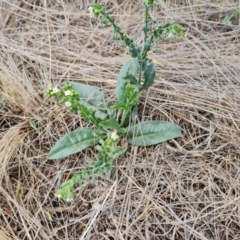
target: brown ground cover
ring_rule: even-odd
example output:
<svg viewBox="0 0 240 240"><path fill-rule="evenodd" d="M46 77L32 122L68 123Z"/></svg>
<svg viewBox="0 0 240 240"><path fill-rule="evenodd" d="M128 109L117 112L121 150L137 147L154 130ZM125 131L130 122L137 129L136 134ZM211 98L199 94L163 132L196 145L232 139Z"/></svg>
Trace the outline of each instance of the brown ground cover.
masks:
<svg viewBox="0 0 240 240"><path fill-rule="evenodd" d="M152 10L150 15L161 23L178 22L186 28L187 36L167 43L160 43L150 52L150 56L157 65L157 76L155 84L142 94L139 119L143 120L158 119L171 121L181 126L184 137L151 147L143 148L130 146L127 154L115 161L110 180L99 179L95 185L87 184L84 189L73 202L64 202L55 197L55 192L63 181L89 164L87 160L94 153L94 149L84 151L64 159L52 161L47 159L48 152L58 139L66 133L79 127L89 125L80 118L82 117L68 111L65 106L57 107L54 101L45 99L46 88L51 84L59 86L69 80L85 83L99 87L115 101L114 88L118 72L121 66L129 57L119 41L111 41L112 27L104 28L100 20L90 18L87 11L89 4L94 1L82 0L0 0L0 99L5 100L5 105L0 104L0 239L38 240L73 239L99 239L142 240L146 239L181 240L240 240L240 234L240 37L239 16L232 19L233 25L229 26L221 24L223 18L230 15L233 10L240 7L237 0L215 1L180 1L176 0L159 1L161 8ZM121 27L140 44L142 40L140 33L142 26L142 0L100 0L114 17Z"/></svg>

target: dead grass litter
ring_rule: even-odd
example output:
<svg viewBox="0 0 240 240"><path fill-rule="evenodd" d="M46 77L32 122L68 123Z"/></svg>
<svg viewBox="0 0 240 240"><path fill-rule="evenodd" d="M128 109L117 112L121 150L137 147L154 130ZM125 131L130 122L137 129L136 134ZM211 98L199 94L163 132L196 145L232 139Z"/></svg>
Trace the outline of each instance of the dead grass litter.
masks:
<svg viewBox="0 0 240 240"><path fill-rule="evenodd" d="M92 155L92 149L64 159L53 161L47 160L47 154L56 141L67 132L87 124L80 117L68 112L64 106L56 107L54 102L47 100L44 96L47 87L52 83L59 85L68 80L86 83L100 87L114 100L114 86L119 68L128 58L126 51L119 47L119 42L110 41L112 28L103 29L100 20L90 19L86 10L91 1L61 0L1 0L0 7L0 96L6 103L0 107L0 239L42 239L119 239L214 240L240 240L240 77L240 37L239 18L233 20L234 26L221 25L221 20L234 9L239 8L239 1L230 0L222 1L159 1L161 8L152 12L152 16L160 22L177 21L187 29L187 37L170 43L161 43L150 55L158 66L156 83L141 97L141 119L161 119L173 121L182 127L184 137L150 148L130 148L127 154L116 161L109 181L99 179L96 185L87 184L85 190L71 203L62 202L54 196L55 191L65 179L75 172L86 166L88 157ZM141 17L141 1L114 0L108 1L101 0L124 30L140 43Z"/></svg>

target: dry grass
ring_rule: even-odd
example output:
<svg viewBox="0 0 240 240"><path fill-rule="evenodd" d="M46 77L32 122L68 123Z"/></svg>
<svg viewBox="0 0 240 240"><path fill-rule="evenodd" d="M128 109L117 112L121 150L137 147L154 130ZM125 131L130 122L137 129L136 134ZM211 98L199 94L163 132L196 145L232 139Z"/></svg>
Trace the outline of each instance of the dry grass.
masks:
<svg viewBox="0 0 240 240"><path fill-rule="evenodd" d="M68 80L86 83L100 87L114 99L114 87L119 68L128 58L126 51L119 47L119 42L110 41L112 28L103 29L100 21L88 18L87 9L90 1L86 0L0 0L0 98L5 100L6 104L0 108L0 239L34 239L38 240L69 239L129 239L204 240L240 240L240 234L240 61L240 36L239 19L235 19L233 27L220 24L222 18L239 6L239 1L234 0L218 1L213 0L185 1L161 1L162 9L152 11L153 17L161 22L175 21L185 26L188 33L186 38L170 43L163 43L157 46L161 51L152 51L150 55L159 66L155 86L142 94L141 119L163 119L173 121L182 127L184 137L160 145L145 149L130 147L127 155L116 161L110 180L99 179L96 185L87 185L84 191L71 203L62 202L54 196L55 191L67 177L87 165L87 156L92 155L92 149L63 160L47 161L47 154L56 141L67 132L86 124L80 117L68 112L65 107L58 108L44 97L48 84L60 85ZM140 43L139 31L141 30L141 1L118 0L102 1L115 17L123 29ZM30 121L36 126L37 131L30 126Z"/></svg>

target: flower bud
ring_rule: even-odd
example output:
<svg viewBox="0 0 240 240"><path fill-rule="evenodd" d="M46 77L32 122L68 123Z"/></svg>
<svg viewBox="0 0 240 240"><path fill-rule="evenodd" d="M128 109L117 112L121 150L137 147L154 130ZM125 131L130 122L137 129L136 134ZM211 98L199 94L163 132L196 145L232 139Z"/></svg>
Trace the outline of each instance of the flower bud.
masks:
<svg viewBox="0 0 240 240"><path fill-rule="evenodd" d="M101 4L92 4L89 8L89 12L91 17L98 17L100 15L103 8Z"/></svg>
<svg viewBox="0 0 240 240"><path fill-rule="evenodd" d="M136 92L136 87L135 86L131 84L127 84L126 86L125 93L126 98L131 99L133 96L134 98L134 96Z"/></svg>
<svg viewBox="0 0 240 240"><path fill-rule="evenodd" d="M73 201L76 195L74 192L73 187L74 186L66 186L58 190L57 191L55 195L55 196L64 200L68 202Z"/></svg>

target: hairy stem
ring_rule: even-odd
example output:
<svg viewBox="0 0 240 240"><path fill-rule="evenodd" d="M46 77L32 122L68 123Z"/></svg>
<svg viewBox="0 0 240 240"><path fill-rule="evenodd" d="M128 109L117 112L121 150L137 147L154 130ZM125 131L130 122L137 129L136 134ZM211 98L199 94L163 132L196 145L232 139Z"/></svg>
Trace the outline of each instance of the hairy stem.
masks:
<svg viewBox="0 0 240 240"><path fill-rule="evenodd" d="M148 36L148 29L149 15L148 10L149 12L149 7L145 2L144 5L145 10L144 17L144 25L143 29L144 35L144 40L142 50L143 48L141 56L138 60L139 64L139 84L141 84L142 76L142 65L143 63L146 59L146 53L147 55L146 48L146 44Z"/></svg>

